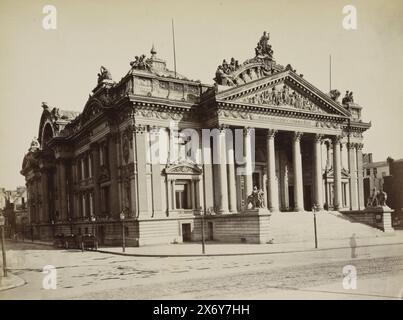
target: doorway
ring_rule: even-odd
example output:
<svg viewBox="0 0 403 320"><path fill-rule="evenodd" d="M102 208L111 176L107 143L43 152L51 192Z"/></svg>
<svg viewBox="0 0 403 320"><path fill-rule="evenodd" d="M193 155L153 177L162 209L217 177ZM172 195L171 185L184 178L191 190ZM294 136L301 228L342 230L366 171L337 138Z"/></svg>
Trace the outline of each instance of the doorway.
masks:
<svg viewBox="0 0 403 320"><path fill-rule="evenodd" d="M182 226L182 238L183 242L190 242L191 240L191 224L189 223L183 223Z"/></svg>
<svg viewBox="0 0 403 320"><path fill-rule="evenodd" d="M213 222L208 222L207 225L207 240L212 241L214 237L213 236Z"/></svg>
<svg viewBox="0 0 403 320"><path fill-rule="evenodd" d="M105 226L101 225L97 225L96 228L96 236L98 240L100 245L104 245L105 243Z"/></svg>
<svg viewBox="0 0 403 320"><path fill-rule="evenodd" d="M251 187L257 187L257 189L261 189L262 188L261 183L261 177L259 172L253 172L252 176L253 186Z"/></svg>
<svg viewBox="0 0 403 320"><path fill-rule="evenodd" d="M311 185L305 185L304 188L304 210L307 211L311 211L312 209L313 204L312 201L312 190Z"/></svg>
<svg viewBox="0 0 403 320"><path fill-rule="evenodd" d="M294 186L288 186L288 192L289 200L288 198L289 202L287 203L289 203L289 207L293 209L293 210L295 209L294 196Z"/></svg>

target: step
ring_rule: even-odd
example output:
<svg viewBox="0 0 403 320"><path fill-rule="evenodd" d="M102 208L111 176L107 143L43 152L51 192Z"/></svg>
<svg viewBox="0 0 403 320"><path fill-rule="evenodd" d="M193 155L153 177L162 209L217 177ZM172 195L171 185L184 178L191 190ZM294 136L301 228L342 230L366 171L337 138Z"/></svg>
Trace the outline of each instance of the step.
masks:
<svg viewBox="0 0 403 320"><path fill-rule="evenodd" d="M314 237L314 218L312 212L281 212L272 214L270 225L270 231L275 243L300 242L313 241ZM321 212L316 214L317 235L318 239L334 240L337 239L348 239L354 234L359 238L367 238L385 236L384 232L375 228L351 220L338 212Z"/></svg>

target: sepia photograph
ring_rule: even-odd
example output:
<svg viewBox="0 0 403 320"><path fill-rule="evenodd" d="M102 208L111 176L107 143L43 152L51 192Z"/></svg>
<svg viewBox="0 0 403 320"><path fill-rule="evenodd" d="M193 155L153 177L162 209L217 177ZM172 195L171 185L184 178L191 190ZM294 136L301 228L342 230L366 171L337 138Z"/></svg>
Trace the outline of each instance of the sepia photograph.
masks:
<svg viewBox="0 0 403 320"><path fill-rule="evenodd" d="M248 318L256 311L255 300L403 300L403 2L399 0L249 0L168 0L67 1L59 0L0 0L0 139L3 151L0 157L0 300L151 300L144 318L161 319L236 316Z"/></svg>

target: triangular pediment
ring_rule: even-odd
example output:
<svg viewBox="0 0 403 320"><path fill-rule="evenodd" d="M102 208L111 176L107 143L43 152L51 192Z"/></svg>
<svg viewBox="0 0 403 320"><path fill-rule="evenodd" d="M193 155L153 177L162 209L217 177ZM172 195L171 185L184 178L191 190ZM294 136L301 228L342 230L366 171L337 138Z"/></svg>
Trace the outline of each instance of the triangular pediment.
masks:
<svg viewBox="0 0 403 320"><path fill-rule="evenodd" d="M284 71L249 83L231 88L217 93L216 98L217 102L245 105L250 105L288 110L314 113L326 115L331 115L345 117L350 117L350 112L337 102L302 78L291 71Z"/></svg>
<svg viewBox="0 0 403 320"><path fill-rule="evenodd" d="M179 174L183 174L200 175L202 172L201 168L194 163L193 163L189 161L183 160L175 163L169 164L165 169L165 173L169 175L170 174L175 174L175 175Z"/></svg>

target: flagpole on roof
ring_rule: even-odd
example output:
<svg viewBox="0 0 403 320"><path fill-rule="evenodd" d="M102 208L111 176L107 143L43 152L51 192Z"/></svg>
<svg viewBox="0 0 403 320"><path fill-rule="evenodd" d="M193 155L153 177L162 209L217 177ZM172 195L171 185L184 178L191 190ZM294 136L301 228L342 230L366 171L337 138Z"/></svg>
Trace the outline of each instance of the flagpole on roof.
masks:
<svg viewBox="0 0 403 320"><path fill-rule="evenodd" d="M176 57L175 40L174 24L174 20L172 18L172 32L173 42L173 46L174 62L174 66L175 78L177 77L176 66Z"/></svg>
<svg viewBox="0 0 403 320"><path fill-rule="evenodd" d="M331 84L332 78L332 58L330 53L329 58L329 93L332 89L332 82Z"/></svg>

